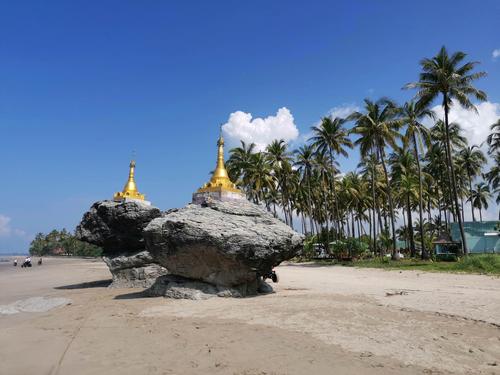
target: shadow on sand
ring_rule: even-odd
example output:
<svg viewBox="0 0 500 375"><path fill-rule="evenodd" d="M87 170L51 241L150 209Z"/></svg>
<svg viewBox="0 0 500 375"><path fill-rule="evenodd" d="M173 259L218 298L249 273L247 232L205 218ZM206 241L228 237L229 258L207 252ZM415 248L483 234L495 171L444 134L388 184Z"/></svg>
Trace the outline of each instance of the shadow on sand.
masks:
<svg viewBox="0 0 500 375"><path fill-rule="evenodd" d="M56 289L60 290L83 289L94 288L107 287L112 283L112 279L104 279L106 280L102 280L73 284L55 287L53 288Z"/></svg>
<svg viewBox="0 0 500 375"><path fill-rule="evenodd" d="M311 268L319 268L324 267L341 266L341 264L331 263L332 264L326 263L316 263L313 261L309 262L291 263L285 263L280 265L280 267L290 267Z"/></svg>
<svg viewBox="0 0 500 375"><path fill-rule="evenodd" d="M149 298L151 297L146 294L146 291L138 291L140 292L135 292L118 295L113 298L114 299L118 300L137 299L145 298Z"/></svg>

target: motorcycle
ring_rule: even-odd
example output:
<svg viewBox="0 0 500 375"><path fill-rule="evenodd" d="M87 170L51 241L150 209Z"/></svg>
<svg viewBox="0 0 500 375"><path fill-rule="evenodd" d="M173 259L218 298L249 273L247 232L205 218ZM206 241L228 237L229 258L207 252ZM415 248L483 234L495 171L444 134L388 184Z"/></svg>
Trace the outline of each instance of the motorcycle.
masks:
<svg viewBox="0 0 500 375"><path fill-rule="evenodd" d="M266 279L270 279L274 282L272 283L277 283L279 282L279 278L276 272L277 271L271 270L269 273L262 275L264 282Z"/></svg>

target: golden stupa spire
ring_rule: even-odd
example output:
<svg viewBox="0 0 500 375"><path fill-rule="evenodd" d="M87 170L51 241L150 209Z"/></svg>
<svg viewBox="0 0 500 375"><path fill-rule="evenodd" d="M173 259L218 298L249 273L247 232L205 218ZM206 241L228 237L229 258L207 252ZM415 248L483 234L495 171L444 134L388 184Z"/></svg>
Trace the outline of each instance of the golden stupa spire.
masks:
<svg viewBox="0 0 500 375"><path fill-rule="evenodd" d="M226 170L224 162L224 139L222 135L222 127L221 125L219 138L217 144L218 148L217 157L217 162L216 167L213 173L210 181L197 191L200 193L203 192L208 192L223 191L221 190L236 192L240 193L241 191L237 189L235 184L231 181Z"/></svg>
<svg viewBox="0 0 500 375"><path fill-rule="evenodd" d="M138 192L137 187L135 181L135 161L131 160L129 167L129 174L128 179L122 191L114 194L114 201L122 201L126 199L145 200L145 195Z"/></svg>

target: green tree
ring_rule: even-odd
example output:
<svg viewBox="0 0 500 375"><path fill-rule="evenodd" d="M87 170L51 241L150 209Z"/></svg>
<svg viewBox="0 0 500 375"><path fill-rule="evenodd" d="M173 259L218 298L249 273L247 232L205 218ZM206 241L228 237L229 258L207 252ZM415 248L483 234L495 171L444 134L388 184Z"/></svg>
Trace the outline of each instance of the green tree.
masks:
<svg viewBox="0 0 500 375"><path fill-rule="evenodd" d="M491 133L487 138L487 142L489 146L489 150L488 152L489 154L493 154L497 152L500 152L500 119L498 119L496 123L492 124L490 128L491 129Z"/></svg>
<svg viewBox="0 0 500 375"><path fill-rule="evenodd" d="M471 83L487 74L484 72L472 72L478 62L467 62L461 65L467 54L460 51L449 55L444 45L435 57L431 58L424 58L420 63L422 70L419 76L419 81L406 85L407 88L416 88L422 105L426 106L431 104L439 95L442 95L442 105L444 109L446 133L446 144L451 180L451 190L459 225L463 250L465 254L468 254L467 243L466 245L463 223L461 218L453 163L451 159L451 146L449 138L449 112L454 100L467 109L477 110L469 98L473 96L476 100L483 101L487 98L486 93L474 87Z"/></svg>
<svg viewBox="0 0 500 375"><path fill-rule="evenodd" d="M242 146L234 148L229 151L230 157L226 163L226 167L230 178L239 186L246 192L249 184L248 179L246 172L248 172L249 165L251 161L252 156L255 152L255 145L256 144L252 143L248 146L244 141L240 141Z"/></svg>
<svg viewBox="0 0 500 375"><path fill-rule="evenodd" d="M310 139L317 152L326 153L329 155L332 166L332 170L335 171L335 156L338 155L348 156L347 149L353 149L353 144L349 137L349 133L344 127L346 120L341 118L322 117L320 125L311 127L313 135ZM334 205L334 212L333 217L337 224L339 220L338 209L338 201L336 191L335 180L334 177L331 181L331 188L333 193Z"/></svg>
<svg viewBox="0 0 500 375"><path fill-rule="evenodd" d="M434 113L419 102L410 101L405 103L401 110L402 117L401 121L406 127L405 138L407 141L412 143L415 161L416 161L417 167L419 186L419 190L418 194L419 198L419 225L423 225L423 189L422 174L420 162L420 156L424 151L424 145L428 148L430 147L431 138L429 129L422 124L421 120L425 118L434 118ZM420 238L422 250L421 255L422 259L428 259L428 253L425 244L423 227L420 227Z"/></svg>
<svg viewBox="0 0 500 375"><path fill-rule="evenodd" d="M281 192L281 201L286 223L293 227L293 217L291 207L290 189L288 188L289 182L288 180L292 172L291 166L292 162L292 155L288 150L286 142L283 140L275 140L266 147L266 156L275 175L278 183L278 185L275 190ZM277 195L276 198L280 199Z"/></svg>
<svg viewBox="0 0 500 375"><path fill-rule="evenodd" d="M488 202L491 197L489 186L483 182L476 184L475 188L471 191L471 195L469 199L474 207L478 208L480 215L480 220L482 223L482 209L487 209L489 205L488 206Z"/></svg>
<svg viewBox="0 0 500 375"><path fill-rule="evenodd" d="M297 169L301 175L301 185L306 187L306 193L305 193L307 204L307 212L310 219L310 228L312 233L314 234L313 213L312 188L311 189L314 166L314 149L312 145L304 145L295 151L296 156L294 165L299 168Z"/></svg>
<svg viewBox="0 0 500 375"><path fill-rule="evenodd" d="M396 193L396 197L406 212L407 216L407 228L410 247L411 257L416 257L416 252L413 227L412 210L414 202L418 201L419 191L419 184L417 172L415 169L415 158L408 150L401 149L392 154L389 161L392 168L391 177Z"/></svg>
<svg viewBox="0 0 500 375"><path fill-rule="evenodd" d="M97 257L102 255L102 249L96 246L80 241L72 234L65 229L60 230L62 231L54 230L47 234L38 233L30 245L30 254L39 256L54 255L83 256L88 256Z"/></svg>
<svg viewBox="0 0 500 375"><path fill-rule="evenodd" d="M396 104L388 99L383 98L375 102L365 98L365 113L355 112L349 117L357 122L352 132L360 136L354 143L360 146L361 157L366 157L370 153L374 154L380 161L384 172L391 224L393 244L392 249L393 258L396 253L396 237L394 207L391 186L389 180L389 176L385 160L385 148L388 146L395 148L397 139L400 138L399 128L399 124L396 119L399 112Z"/></svg>
<svg viewBox="0 0 500 375"><path fill-rule="evenodd" d="M477 145L472 146L463 148L458 155L458 162L460 166L466 174L468 179L469 187L469 197L471 197L473 189L472 182L473 184L473 179L481 173L482 168L486 162L486 159L484 155ZM476 221L474 211L474 206L475 205L471 204L472 217L473 221Z"/></svg>

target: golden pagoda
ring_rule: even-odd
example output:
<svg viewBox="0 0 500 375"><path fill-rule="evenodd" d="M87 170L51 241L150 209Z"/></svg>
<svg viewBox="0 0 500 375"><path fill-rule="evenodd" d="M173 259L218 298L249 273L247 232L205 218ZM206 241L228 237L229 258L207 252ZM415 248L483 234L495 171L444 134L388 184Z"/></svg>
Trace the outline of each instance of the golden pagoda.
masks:
<svg viewBox="0 0 500 375"><path fill-rule="evenodd" d="M209 198L220 200L226 200L245 199L244 195L230 179L224 164L224 140L221 132L217 143L218 149L216 167L209 182L205 184L193 194L193 203L199 203Z"/></svg>
<svg viewBox="0 0 500 375"><path fill-rule="evenodd" d="M135 161L131 160L129 167L129 176L127 181L122 191L114 194L114 200L119 202L129 200L139 200L148 203L145 199L145 195L138 192L134 177L135 173Z"/></svg>

